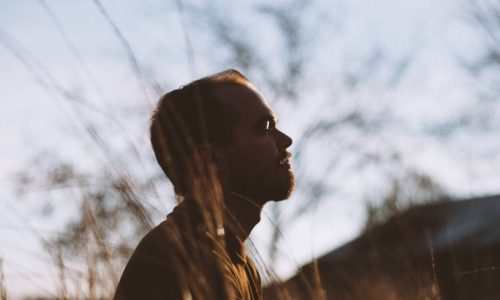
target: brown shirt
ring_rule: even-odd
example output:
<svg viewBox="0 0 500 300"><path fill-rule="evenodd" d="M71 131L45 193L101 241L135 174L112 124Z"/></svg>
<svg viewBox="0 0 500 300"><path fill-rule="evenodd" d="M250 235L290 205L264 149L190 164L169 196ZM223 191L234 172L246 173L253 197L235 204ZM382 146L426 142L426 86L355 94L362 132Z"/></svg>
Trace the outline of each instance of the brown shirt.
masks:
<svg viewBox="0 0 500 300"><path fill-rule="evenodd" d="M262 288L259 274L252 260L247 256L244 244L233 234L227 231L222 235L212 235L208 233L197 211L184 201L174 209L167 219L147 234L141 241L131 257L124 271L117 288L114 299L118 300L141 299L178 299L251 300L262 299Z"/></svg>

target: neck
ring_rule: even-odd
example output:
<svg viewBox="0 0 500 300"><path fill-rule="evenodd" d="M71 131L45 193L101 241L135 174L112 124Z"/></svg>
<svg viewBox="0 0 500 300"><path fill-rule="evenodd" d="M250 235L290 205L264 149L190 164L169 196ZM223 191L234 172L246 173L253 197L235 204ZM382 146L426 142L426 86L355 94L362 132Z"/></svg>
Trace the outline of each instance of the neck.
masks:
<svg viewBox="0 0 500 300"><path fill-rule="evenodd" d="M226 209L224 219L226 229L232 232L236 235L243 241L247 239L251 231L260 220L260 216L263 206L257 202L239 194L232 192L225 194L225 203Z"/></svg>

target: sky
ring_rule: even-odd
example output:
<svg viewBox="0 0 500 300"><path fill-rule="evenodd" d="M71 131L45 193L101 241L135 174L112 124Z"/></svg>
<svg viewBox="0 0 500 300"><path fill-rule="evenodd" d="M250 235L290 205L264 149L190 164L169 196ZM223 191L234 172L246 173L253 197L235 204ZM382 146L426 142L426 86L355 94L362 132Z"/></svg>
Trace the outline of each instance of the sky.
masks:
<svg viewBox="0 0 500 300"><path fill-rule="evenodd" d="M281 120L280 126L294 138L300 136L301 128L333 94L338 98L335 108L349 107L354 102L375 118L385 110L394 125L370 136L363 147L379 153L389 149L404 153L403 164L433 176L450 194L460 197L499 193L500 142L495 136L495 130L500 128L497 106L486 107L483 112L477 102L480 84L456 60L475 61L484 51L484 40L467 19L467 12L459 1L408 0L404 1L337 0L317 2L304 24L314 29L308 36L315 49L307 53L311 65L305 72L313 84L300 118L287 118L291 108L278 102L275 109ZM21 197L16 196L13 182L14 174L26 168L35 168L33 157L42 165L54 157L61 157L71 161L84 170L96 169L103 161L89 155L93 145L74 132L84 132L86 126L77 120L92 122L107 135L125 131L130 139L141 146L141 156L148 150L147 130L150 111L158 95L153 89L146 90L127 55L128 51L93 1L68 1L0 0L0 134L3 138L0 154L0 185L4 191L0 201L0 255L3 259L9 292L14 296L56 288L41 279L40 273L55 276L50 268L42 263L47 258L32 227L38 232L56 231L73 212L72 204L57 199L58 215L49 222L36 218L48 193L35 193ZM224 49L204 29L203 18L180 17L174 1L102 0L102 4L122 33L136 57L142 73L165 92L198 77L231 67ZM336 172L324 179L334 191L330 200L284 230L285 242L280 245L281 259L276 272L285 277L291 275L296 267L355 237L362 227L367 193L384 191L385 185L378 169L367 168L360 172L354 172L348 155L343 157ZM279 58L282 52L276 45L277 37L268 20L256 16L251 4L236 0L230 4L215 1L221 15L239 22L247 35L268 58ZM339 79L332 74L339 74L344 70L361 70L374 47L383 53L382 65L370 79L372 84L353 92L338 92ZM488 114L492 120L490 130L482 131L472 125L446 137L425 135L433 126L475 111ZM340 140L333 140L310 153L319 157L308 161L320 168L322 156L345 150ZM391 66L408 58L409 64L403 77L391 90L385 83ZM266 211L261 225L256 228L254 238L257 248L264 247L270 220ZM190 40L194 57L194 70L187 54L186 33ZM358 133L345 130L335 137L348 140ZM71 100L58 97L56 89L63 89L75 99ZM158 171L148 163L143 171L149 174ZM112 146L118 149L125 143L117 137ZM341 115L342 109L329 111L326 106L324 113ZM285 214L293 209L293 204L285 204ZM120 119L120 124L111 122L110 116ZM165 204L160 208L166 211L172 207Z"/></svg>

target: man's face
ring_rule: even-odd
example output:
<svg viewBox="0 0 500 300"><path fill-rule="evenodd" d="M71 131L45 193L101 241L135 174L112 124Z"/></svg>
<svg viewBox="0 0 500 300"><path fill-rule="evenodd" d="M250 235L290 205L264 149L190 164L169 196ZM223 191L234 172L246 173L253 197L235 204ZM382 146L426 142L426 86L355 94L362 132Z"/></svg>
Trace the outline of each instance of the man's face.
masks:
<svg viewBox="0 0 500 300"><path fill-rule="evenodd" d="M276 128L277 119L272 110L260 93L248 87L237 85L226 85L217 89L223 104L228 106L228 110L235 121L232 131L232 142L226 149L228 165L227 180L228 186L232 191L263 203L270 200L283 200L289 197L293 189L294 179L289 160L291 155L286 149L292 144L291 138Z"/></svg>

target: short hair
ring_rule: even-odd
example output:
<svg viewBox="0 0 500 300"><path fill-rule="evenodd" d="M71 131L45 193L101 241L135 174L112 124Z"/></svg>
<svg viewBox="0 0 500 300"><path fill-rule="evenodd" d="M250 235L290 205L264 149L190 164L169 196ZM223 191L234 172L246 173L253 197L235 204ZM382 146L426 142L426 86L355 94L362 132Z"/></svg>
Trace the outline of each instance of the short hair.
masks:
<svg viewBox="0 0 500 300"><path fill-rule="evenodd" d="M253 87L250 81L238 71L231 69L199 79L168 93L161 97L152 115L150 131L151 144L158 162L163 171L173 184L177 194L185 193L188 187L187 180L191 177L195 176L193 172L193 161L192 152L196 146L206 143L224 146L229 145L232 140L232 131L234 120L227 108L218 97L215 91L217 87L228 85L237 85L249 87Z"/></svg>

